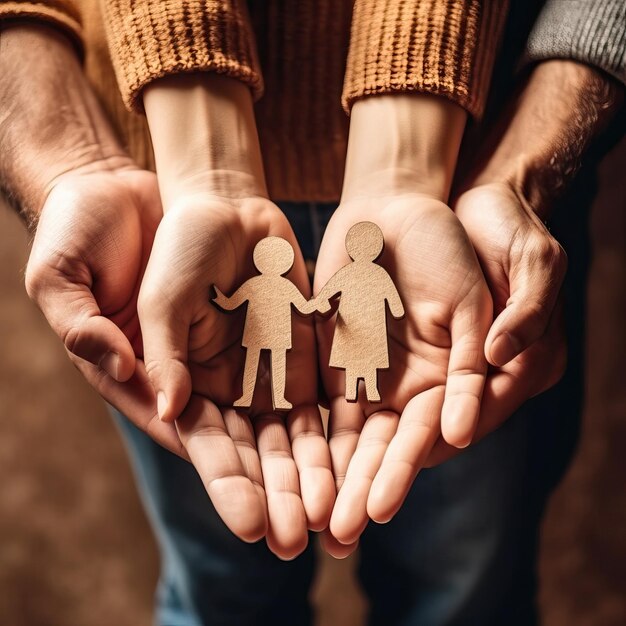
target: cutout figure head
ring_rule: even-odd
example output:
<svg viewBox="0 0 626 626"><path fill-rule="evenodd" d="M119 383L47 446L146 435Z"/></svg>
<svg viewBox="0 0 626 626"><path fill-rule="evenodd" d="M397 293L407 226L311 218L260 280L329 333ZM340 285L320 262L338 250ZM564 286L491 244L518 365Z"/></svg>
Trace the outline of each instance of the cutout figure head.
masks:
<svg viewBox="0 0 626 626"><path fill-rule="evenodd" d="M375 224L371 222L359 222L350 228L346 236L345 245L350 258L354 261L373 261L377 259L382 252L384 243L383 234L380 228Z"/></svg>
<svg viewBox="0 0 626 626"><path fill-rule="evenodd" d="M292 247L286 240L279 237L272 236L263 239L256 244L253 254L254 265L261 274L274 275L284 275L290 270L294 262L294 252Z"/></svg>

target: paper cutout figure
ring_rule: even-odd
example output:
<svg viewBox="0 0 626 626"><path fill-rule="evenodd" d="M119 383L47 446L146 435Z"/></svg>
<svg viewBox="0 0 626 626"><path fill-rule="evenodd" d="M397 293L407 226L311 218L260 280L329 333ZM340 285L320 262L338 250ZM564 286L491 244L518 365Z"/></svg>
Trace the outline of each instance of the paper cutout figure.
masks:
<svg viewBox="0 0 626 626"><path fill-rule="evenodd" d="M353 262L345 266L335 273L322 289L315 299L320 309L335 296L340 295L329 366L346 370L345 399L352 402L357 400L359 378L364 381L368 402L381 402L377 384L377 369L389 369L389 361L386 320L386 302L393 317L398 319L404 317L404 308L398 292L389 274L374 262L382 253L384 243L383 234L378 226L370 222L360 222L351 227L345 238L346 249Z"/></svg>
<svg viewBox="0 0 626 626"><path fill-rule="evenodd" d="M284 397L286 382L286 351L292 348L291 335L291 305L303 314L314 313L316 303L307 301L294 284L284 276L292 267L294 260L294 252L290 243L279 237L269 237L260 241L255 247L253 254L254 265L261 274L247 280L232 296L227 297L215 286L217 296L212 300L223 310L232 311L248 301L242 344L246 351L243 381L243 394L233 405L237 407L250 407L255 387L261 350L269 350L271 354L271 377L273 406L275 410L289 410L293 405Z"/></svg>

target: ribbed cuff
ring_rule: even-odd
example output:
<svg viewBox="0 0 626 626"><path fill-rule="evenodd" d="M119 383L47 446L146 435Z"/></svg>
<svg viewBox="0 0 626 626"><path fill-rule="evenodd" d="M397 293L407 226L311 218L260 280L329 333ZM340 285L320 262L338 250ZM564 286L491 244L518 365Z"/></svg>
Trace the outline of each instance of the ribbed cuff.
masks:
<svg viewBox="0 0 626 626"><path fill-rule="evenodd" d="M27 1L6 1L0 3L0 21L5 21L13 19L18 19L45 23L58 28L68 35L81 53L83 49L82 36L82 25L79 11L73 3L67 0L49 0L45 2Z"/></svg>
<svg viewBox="0 0 626 626"><path fill-rule="evenodd" d="M508 0L356 0L354 8L350 45L342 99L343 108L348 112L355 100L365 96L398 92L420 92L444 96L463 107L474 117L480 117L484 109L496 52L507 15Z"/></svg>
<svg viewBox="0 0 626 626"><path fill-rule="evenodd" d="M548 0L541 12L532 30L527 43L524 59L524 64L558 58L576 60L600 68L626 85L626 3L622 0Z"/></svg>
<svg viewBox="0 0 626 626"><path fill-rule="evenodd" d="M104 0L105 16L109 46L121 94L128 109L143 112L141 91L149 83L161 77L182 72L212 71L239 79L250 87L255 99L261 96L263 88L261 72L257 58L254 39L243 0L167 0L156 2L152 0Z"/></svg>

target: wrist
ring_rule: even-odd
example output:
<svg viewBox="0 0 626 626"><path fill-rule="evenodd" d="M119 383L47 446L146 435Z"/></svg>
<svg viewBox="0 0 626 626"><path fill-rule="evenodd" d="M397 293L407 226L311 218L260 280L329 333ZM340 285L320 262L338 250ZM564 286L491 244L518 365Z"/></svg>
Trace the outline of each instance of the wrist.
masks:
<svg viewBox="0 0 626 626"><path fill-rule="evenodd" d="M447 202L467 114L462 108L443 98L424 94L395 94L380 96L373 96L357 101L352 109L342 201L346 201L357 195L398 195L406 193L420 193Z"/></svg>
<svg viewBox="0 0 626 626"><path fill-rule="evenodd" d="M267 195L261 155L250 91L247 86L235 79L211 73L183 74L159 79L144 90L144 103L154 149L157 173L165 210L172 206L180 196L208 193L232 199Z"/></svg>
<svg viewBox="0 0 626 626"><path fill-rule="evenodd" d="M67 38L48 26L17 23L3 29L0 44L0 108L7 113L0 120L0 174L2 185L17 201L29 218L36 218L51 188L59 178L68 173L86 168L111 168L129 160L104 115L84 76L74 49Z"/></svg>
<svg viewBox="0 0 626 626"><path fill-rule="evenodd" d="M506 184L525 200L543 220L548 216L552 204L576 174L585 151L595 136L602 131L621 102L620 88L608 77L592 68L570 60L545 61L536 67L518 97L507 110L488 143L488 154L480 169L472 178L471 185L495 183Z"/></svg>

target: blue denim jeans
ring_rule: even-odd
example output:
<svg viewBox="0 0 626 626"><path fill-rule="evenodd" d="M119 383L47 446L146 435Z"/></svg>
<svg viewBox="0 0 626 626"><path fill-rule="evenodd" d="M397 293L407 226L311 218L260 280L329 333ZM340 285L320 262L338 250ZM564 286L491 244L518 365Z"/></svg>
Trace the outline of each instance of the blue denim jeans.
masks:
<svg viewBox="0 0 626 626"><path fill-rule="evenodd" d="M419 474L402 509L388 525L369 524L361 539L359 578L371 603L370 623L375 625L430 626L528 626L536 623L534 599L537 532L547 494L565 465L559 463L555 472L548 464L555 457L550 438L545 436L546 425L554 422L567 381L523 406L503 427L453 460ZM293 562L282 562L271 554L263 542L248 546L234 537L217 516L193 467L161 448L117 413L118 421L130 453L139 487L161 550L162 568L157 597L157 623L161 626L306 626L313 618L307 598L314 571L315 554L311 546ZM282 207L292 223L305 258L314 259L333 207L308 204L287 204ZM536 435L537 423L542 425L541 439Z"/></svg>

